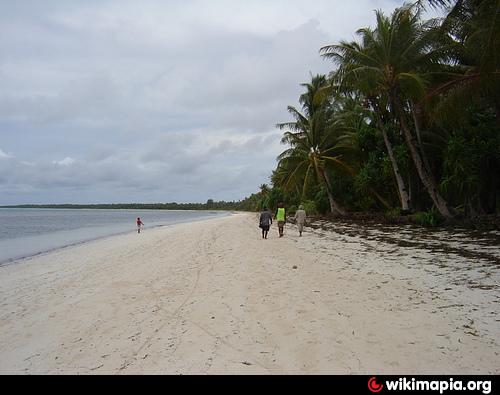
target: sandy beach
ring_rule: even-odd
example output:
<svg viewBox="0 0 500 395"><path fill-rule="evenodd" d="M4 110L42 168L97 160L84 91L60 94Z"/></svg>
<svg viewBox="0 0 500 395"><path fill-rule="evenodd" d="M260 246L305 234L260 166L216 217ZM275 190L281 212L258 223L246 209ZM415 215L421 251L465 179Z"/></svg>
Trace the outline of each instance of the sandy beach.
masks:
<svg viewBox="0 0 500 395"><path fill-rule="evenodd" d="M287 224L284 238L278 239L276 226L272 226L269 240L261 240L255 214L238 213L232 216L167 227L102 239L0 267L0 374L500 374L500 277L498 265L461 261L445 252L440 254L441 262L427 249L396 245L367 237L308 228L301 239L294 225ZM488 252L494 257L498 250Z"/></svg>

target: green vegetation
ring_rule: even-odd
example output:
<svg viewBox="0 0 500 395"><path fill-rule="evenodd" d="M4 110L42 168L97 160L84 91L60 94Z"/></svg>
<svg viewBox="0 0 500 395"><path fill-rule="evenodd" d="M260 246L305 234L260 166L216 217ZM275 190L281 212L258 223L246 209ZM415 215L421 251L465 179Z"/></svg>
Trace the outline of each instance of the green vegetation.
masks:
<svg viewBox="0 0 500 395"><path fill-rule="evenodd" d="M205 204L201 203L159 203L145 204L139 203L117 204L89 204L85 205L71 204L59 204L37 205L26 205L6 206L0 207L1 208L38 208L61 209L118 209L141 210L219 210L232 211L237 210L246 211L250 211L249 205L244 203L245 201L236 202L214 201L210 198Z"/></svg>
<svg viewBox="0 0 500 395"><path fill-rule="evenodd" d="M293 120L276 125L283 133L282 143L286 146L271 177L271 185L262 185L259 192L245 201L251 209L258 210L265 206L274 209L281 199L292 210L305 202L310 211L342 217L354 212L383 213L386 219L393 220L402 215L422 225L431 226L459 219L468 219L487 214L497 216L500 209L500 0L424 0L398 8L389 16L377 11L375 28L362 28L357 31L357 41L343 41L320 48L320 54L332 63L332 73L312 76L311 81L303 84L304 92L299 98L300 108L287 107ZM445 11L446 17L434 20L422 20L423 7L439 7Z"/></svg>
<svg viewBox="0 0 500 395"><path fill-rule="evenodd" d="M281 200L292 214L302 203L308 212L343 217L356 213L372 213L377 217L396 222L403 218L426 226L487 216L497 218L500 206L500 0L420 0L397 9L390 16L376 11L374 28L362 28L357 31L358 40L335 43L319 49L321 56L333 63L330 75L313 75L310 82L301 84L305 91L299 98L300 108L288 106L291 120L276 125L283 132L282 143L286 145L270 178L271 183L260 185L260 191L239 202L215 202L211 199L204 204L189 203L97 205L84 206L64 205L42 206L60 208L89 208L242 210L255 211L267 207L274 211ZM446 13L442 19L422 20L423 7L438 7Z"/></svg>

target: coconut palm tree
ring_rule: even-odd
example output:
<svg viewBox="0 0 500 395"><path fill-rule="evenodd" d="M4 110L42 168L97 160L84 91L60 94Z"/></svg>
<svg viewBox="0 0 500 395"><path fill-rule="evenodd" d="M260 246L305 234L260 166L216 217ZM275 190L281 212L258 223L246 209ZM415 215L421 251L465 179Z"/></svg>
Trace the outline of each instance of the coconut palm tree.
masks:
<svg viewBox="0 0 500 395"><path fill-rule="evenodd" d="M339 91L345 90L348 92L358 91L360 96L365 98L364 103L365 107L369 107L371 110L370 118L382 136L392 168L396 183L402 210L406 212L410 211L411 204L409 194L399 168L394 152L393 145L387 131L387 126L394 121L391 116L390 112L387 108L387 97L378 92L378 87L370 78L363 80L363 74L359 73L361 65L359 61L365 58L364 52L367 50L362 45L355 42L348 43L342 42L338 45L336 61L341 66L332 76ZM327 56L332 56L334 52L330 52Z"/></svg>
<svg viewBox="0 0 500 395"><path fill-rule="evenodd" d="M295 121L278 124L278 128L285 131L281 142L290 146L278 158L278 165L274 177L285 190L291 190L299 185L302 186L302 194L304 194L307 188L315 179L325 185L330 205L331 213L335 215L346 215L345 211L335 198L330 173L332 166L342 167L348 169L349 167L337 152L339 148L339 134L334 121L331 116L331 109L328 105L327 93L329 84L324 75L319 75L312 78L311 83L303 84L307 91L300 97L303 113L291 106L287 108Z"/></svg>
<svg viewBox="0 0 500 395"><path fill-rule="evenodd" d="M422 150L408 116L412 109L412 102L417 101L424 96L427 88L425 71L436 61L436 55L433 51L427 33L428 28L420 22L419 12L408 6L397 9L389 19L381 11L376 12L377 24L375 29L367 28L358 30L358 34L361 38L361 43L352 43L342 42L338 45L332 45L321 48L322 55L333 60L340 66L340 71L347 77L346 81L355 89L360 86L363 91L369 90L368 99L374 110L380 131L384 132L383 124L385 120L380 118L387 108L398 123L420 178L436 207L445 218L452 218L451 213L446 202L439 192L434 174L422 156ZM395 168L395 161L391 158L399 189L402 202L407 199Z"/></svg>
<svg viewBox="0 0 500 395"><path fill-rule="evenodd" d="M500 125L500 0L457 0L437 30L444 46L447 50L447 61L451 67L446 79L432 88L426 97L427 100L438 97L440 101L436 114L449 115L445 118L448 121L464 113L463 108L468 105L478 103L489 106L495 110L498 125Z"/></svg>

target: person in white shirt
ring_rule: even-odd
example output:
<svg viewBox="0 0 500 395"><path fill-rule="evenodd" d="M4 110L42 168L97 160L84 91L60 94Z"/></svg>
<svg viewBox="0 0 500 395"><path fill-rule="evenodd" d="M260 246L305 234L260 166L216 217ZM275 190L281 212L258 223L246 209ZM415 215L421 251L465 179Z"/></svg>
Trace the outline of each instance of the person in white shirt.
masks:
<svg viewBox="0 0 500 395"><path fill-rule="evenodd" d="M296 223L298 227L300 238L302 235L303 229L306 222L306 213L303 207L303 205L300 205L298 210L296 212L295 217Z"/></svg>

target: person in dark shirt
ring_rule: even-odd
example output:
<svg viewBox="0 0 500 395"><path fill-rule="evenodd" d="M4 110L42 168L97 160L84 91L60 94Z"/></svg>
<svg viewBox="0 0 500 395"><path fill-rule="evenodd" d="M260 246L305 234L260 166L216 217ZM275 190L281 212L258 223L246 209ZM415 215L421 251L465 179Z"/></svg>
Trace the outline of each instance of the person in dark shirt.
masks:
<svg viewBox="0 0 500 395"><path fill-rule="evenodd" d="M262 230L262 237L263 239L267 239L269 230L272 223L272 216L270 212L268 211L267 207L264 207L263 211L261 212L259 222L259 226Z"/></svg>

